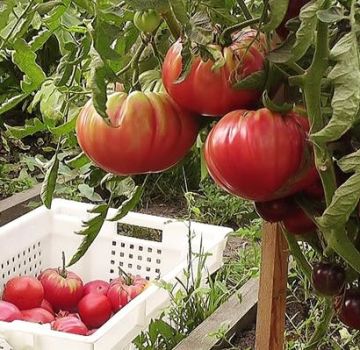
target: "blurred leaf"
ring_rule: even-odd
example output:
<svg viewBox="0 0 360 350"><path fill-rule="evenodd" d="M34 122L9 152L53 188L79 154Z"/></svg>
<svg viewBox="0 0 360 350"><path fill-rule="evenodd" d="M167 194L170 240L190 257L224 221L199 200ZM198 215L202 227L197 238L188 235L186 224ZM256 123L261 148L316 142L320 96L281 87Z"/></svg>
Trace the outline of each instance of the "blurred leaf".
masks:
<svg viewBox="0 0 360 350"><path fill-rule="evenodd" d="M0 4L0 31L7 25L9 17L15 5L15 0L5 0L7 1L2 1Z"/></svg>
<svg viewBox="0 0 360 350"><path fill-rule="evenodd" d="M48 128L50 132L54 135L58 136L62 136L71 132L75 130L76 123L77 119L77 117L75 117L73 118L67 122L59 126L55 127L50 127Z"/></svg>
<svg viewBox="0 0 360 350"><path fill-rule="evenodd" d="M97 52L98 52L102 59L106 59L115 60L120 58L120 56L113 48L112 50L112 45L117 37L121 36L121 32L118 27L110 24L101 20L97 20L95 26L93 34L94 40L94 46Z"/></svg>
<svg viewBox="0 0 360 350"><path fill-rule="evenodd" d="M91 187L86 184L81 184L77 186L82 197L84 197L89 200L94 202L98 202L103 201L103 200L99 194L95 192L94 188Z"/></svg>
<svg viewBox="0 0 360 350"><path fill-rule="evenodd" d="M28 136L33 135L38 132L40 132L46 130L46 126L37 118L32 118L34 119L26 120L25 122L25 126L23 127L14 127L6 125L7 132L13 137L18 138L16 139L21 139Z"/></svg>
<svg viewBox="0 0 360 350"><path fill-rule="evenodd" d="M49 163L49 167L46 173L44 181L42 185L40 196L44 205L47 207L45 208L51 209L52 202L53 196L55 190L58 173L59 167L58 151L57 151Z"/></svg>
<svg viewBox="0 0 360 350"><path fill-rule="evenodd" d="M93 53L91 64L91 70L89 80L89 84L92 91L93 104L96 110L105 120L109 120L108 116L106 112L107 96L107 85L110 75L108 66L104 62L99 55Z"/></svg>
<svg viewBox="0 0 360 350"><path fill-rule="evenodd" d="M266 82L267 76L266 72L263 70L256 72L249 75L233 84L233 88L236 89L251 89L262 90L264 87Z"/></svg>
<svg viewBox="0 0 360 350"><path fill-rule="evenodd" d="M36 62L36 54L32 51L30 46L26 43L24 39L19 38L15 41L14 46L15 51L13 54L13 59L14 63L18 66L21 71L25 73L25 77L21 83L22 90L26 93L30 93L40 87L43 82L46 78L45 74L41 68Z"/></svg>
<svg viewBox="0 0 360 350"><path fill-rule="evenodd" d="M81 259L85 254L98 235L103 225L109 209L111 200L106 204L101 204L94 207L88 211L91 214L97 214L90 219L86 221L84 221L82 225L83 229L79 232L77 234L84 236L83 240L76 252L71 259L67 266L71 266Z"/></svg>
<svg viewBox="0 0 360 350"><path fill-rule="evenodd" d="M127 215L129 211L133 210L136 206L139 203L144 191L143 187L139 186L136 186L127 200L125 200L117 211L117 212L114 217L108 220L111 221L116 221L120 220L125 216Z"/></svg>
<svg viewBox="0 0 360 350"><path fill-rule="evenodd" d="M335 23L346 18L346 17L342 11L337 7L331 7L328 9L324 10L320 10L317 12L317 16L319 20L325 23Z"/></svg>
<svg viewBox="0 0 360 350"><path fill-rule="evenodd" d="M354 122L360 118L360 66L359 47L356 34L353 30L341 38L331 51L331 58L337 63L327 77L332 80L334 87L334 93L331 103L333 111L332 117L329 123L321 130L310 137L317 142L323 142L334 141L340 138L344 133L350 129Z"/></svg>
<svg viewBox="0 0 360 350"><path fill-rule="evenodd" d="M288 7L291 0L269 0L268 5L269 3L270 11L270 18L269 22L264 25L263 30L265 32L269 32L277 28L282 22L287 12Z"/></svg>
<svg viewBox="0 0 360 350"><path fill-rule="evenodd" d="M66 160L66 164L72 168L74 168L78 169L90 163L90 160L83 152L81 153L75 157L67 161Z"/></svg>
<svg viewBox="0 0 360 350"><path fill-rule="evenodd" d="M0 116L10 110L16 106L21 102L26 99L29 95L28 93L23 93L16 95L7 100L2 104L0 106Z"/></svg>

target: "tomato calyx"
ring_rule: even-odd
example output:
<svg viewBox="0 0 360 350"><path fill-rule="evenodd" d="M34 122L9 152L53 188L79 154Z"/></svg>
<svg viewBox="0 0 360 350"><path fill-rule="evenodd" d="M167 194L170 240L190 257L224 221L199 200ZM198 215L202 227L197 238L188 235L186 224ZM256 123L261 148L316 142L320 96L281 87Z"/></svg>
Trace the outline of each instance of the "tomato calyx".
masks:
<svg viewBox="0 0 360 350"><path fill-rule="evenodd" d="M276 112L282 114L286 114L291 111L294 110L294 104L286 103L279 104L271 100L268 94L267 90L266 89L263 93L262 98L262 102L264 106L265 107L274 112Z"/></svg>

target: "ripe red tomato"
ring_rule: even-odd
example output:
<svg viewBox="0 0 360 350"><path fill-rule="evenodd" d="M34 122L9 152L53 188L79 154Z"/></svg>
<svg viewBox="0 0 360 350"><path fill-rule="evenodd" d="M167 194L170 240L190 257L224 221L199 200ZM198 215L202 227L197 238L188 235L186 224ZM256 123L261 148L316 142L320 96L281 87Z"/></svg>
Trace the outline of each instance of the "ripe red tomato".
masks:
<svg viewBox="0 0 360 350"><path fill-rule="evenodd" d="M283 220L284 228L285 226L286 230L293 234L303 235L309 233L313 232L316 228L316 226L312 220L308 217L302 209L298 207L287 217Z"/></svg>
<svg viewBox="0 0 360 350"><path fill-rule="evenodd" d="M42 308L32 308L34 309L24 310L22 312L22 320L30 322L39 323L43 324L50 323L55 319L53 314L52 314L48 311Z"/></svg>
<svg viewBox="0 0 360 350"><path fill-rule="evenodd" d="M345 291L344 295L339 295L335 300L335 307L339 320L345 324L345 325L354 329L360 330L360 289L356 288L352 288Z"/></svg>
<svg viewBox="0 0 360 350"><path fill-rule="evenodd" d="M232 87L233 83L240 80L245 77L264 68L264 59L266 51L265 44L264 35L257 36L257 31L252 29L246 29L236 33L233 37L233 42L229 47L211 46L211 50L216 50L218 55L222 55L226 63L221 68L213 69L214 62L210 60L204 62L199 55L193 59L190 70L184 81L178 82L182 69L182 45L179 40L170 48L165 58L162 68L162 75L164 86L171 97L182 107L202 115L217 116L223 115L233 110L241 108L249 108L256 102L260 96L261 92L253 89L236 89Z"/></svg>
<svg viewBox="0 0 360 350"><path fill-rule="evenodd" d="M84 323L89 329L98 328L102 326L111 316L112 312L112 306L109 300L106 295L91 293L84 296L80 301L78 305L78 310L81 318Z"/></svg>
<svg viewBox="0 0 360 350"><path fill-rule="evenodd" d="M25 276L21 276L10 279L6 284L4 290L2 299L9 302L14 304L21 310L31 309L32 308L39 307L44 297L44 291L43 287L39 281L35 277Z"/></svg>
<svg viewBox="0 0 360 350"><path fill-rule="evenodd" d="M289 3L287 12L282 22L276 30L277 34L283 39L286 38L289 32L285 25L286 25L286 22L293 18L298 16L302 7L310 1L311 0L290 0Z"/></svg>
<svg viewBox="0 0 360 350"><path fill-rule="evenodd" d="M77 136L79 144L83 150L93 162L103 169L114 174L123 175L158 172L168 169L174 165L183 158L195 142L199 130L198 122L193 115L180 109L166 93L138 92L128 94L121 92L112 94L109 98L107 112L111 121L111 126L107 125L104 121L96 112L90 100L81 112L77 121Z"/></svg>
<svg viewBox="0 0 360 350"><path fill-rule="evenodd" d="M337 264L326 262L319 262L314 264L312 274L312 282L314 287L316 291L322 295L327 296L334 296L339 295L342 291L345 285L345 280L346 276L345 271L343 267Z"/></svg>
<svg viewBox="0 0 360 350"><path fill-rule="evenodd" d="M52 330L54 330L62 332L71 333L81 335L86 335L88 334L88 330L85 324L77 317L73 315L69 315L71 316L67 316L59 318L58 318L53 322L51 324Z"/></svg>
<svg viewBox="0 0 360 350"><path fill-rule="evenodd" d="M129 280L126 278L120 277L116 279L111 282L110 287L108 291L107 296L111 303L113 311L116 312L123 308L127 304L144 290L148 282L147 280L142 278L139 276L128 276Z"/></svg>
<svg viewBox="0 0 360 350"><path fill-rule="evenodd" d="M321 180L319 178L319 180L315 182L311 185L308 187L304 189L304 193L309 197L311 198L320 200L324 198L324 192Z"/></svg>
<svg viewBox="0 0 360 350"><path fill-rule="evenodd" d="M306 134L308 130L304 130L303 125L308 124L306 119L294 113L281 114L273 112L266 108L255 111L240 110L232 112L223 117L211 131L205 143L205 157L209 173L218 185L227 191L240 197L256 201L268 201L288 196L299 191L313 183L318 177L313 158L313 154L310 144L307 143Z"/></svg>
<svg viewBox="0 0 360 350"><path fill-rule="evenodd" d="M9 322L22 319L22 315L21 312L18 307L11 303L1 300L0 301L0 321Z"/></svg>
<svg viewBox="0 0 360 350"><path fill-rule="evenodd" d="M295 209L297 207L292 197L285 197L287 198L282 198L271 201L261 202L255 202L255 208L260 217L269 222L277 222L281 221L291 214Z"/></svg>
<svg viewBox="0 0 360 350"><path fill-rule="evenodd" d="M84 285L84 296L91 293L106 295L110 285L108 282L101 280L95 280L90 282L89 282Z"/></svg>
<svg viewBox="0 0 360 350"><path fill-rule="evenodd" d="M44 299L41 304L40 307L43 309L47 310L49 312L54 315L55 314L52 306L48 301Z"/></svg>
<svg viewBox="0 0 360 350"><path fill-rule="evenodd" d="M83 283L80 277L74 273L69 271L63 271L60 269L51 268L44 271L40 274L39 279L44 288L45 299L50 302L53 307L55 311L64 310L72 311L76 308L77 304L83 295Z"/></svg>

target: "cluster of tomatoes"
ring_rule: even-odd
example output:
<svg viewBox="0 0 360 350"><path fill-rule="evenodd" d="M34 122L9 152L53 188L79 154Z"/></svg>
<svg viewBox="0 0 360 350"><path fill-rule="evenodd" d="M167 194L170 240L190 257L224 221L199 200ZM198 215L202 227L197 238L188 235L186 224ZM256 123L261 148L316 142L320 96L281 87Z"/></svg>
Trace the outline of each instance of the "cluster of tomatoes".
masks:
<svg viewBox="0 0 360 350"><path fill-rule="evenodd" d="M6 283L0 303L0 321L10 322L19 320L43 324L50 324L53 330L81 335L90 335L110 319L112 315L116 313L143 291L149 281L139 276L126 275L115 279L110 283L102 280L95 280L84 284L81 278L75 273L61 269L46 269L37 278L29 276L20 276L12 278Z"/></svg>
<svg viewBox="0 0 360 350"><path fill-rule="evenodd" d="M193 56L185 75L183 56L184 44L180 38L171 46L162 65L162 82L167 92L117 92L108 98L107 113L110 119L108 125L97 112L91 100L83 109L77 123L77 135L80 146L93 162L105 170L118 175L131 175L164 171L180 161L190 149L198 136L201 116L221 118L207 136L204 147L205 160L210 175L219 186L231 194L254 201L256 209L260 216L268 222L280 222L289 233L306 237L317 231L312 219L296 202L295 195L301 194L316 205L317 214L321 214L324 192L314 162L313 148L308 139L310 126L305 109L301 103L288 109L262 107L259 101L263 91L256 88L239 88L239 83L251 75L264 71L266 58L269 48L264 34L254 29L247 28L231 35L232 43L226 47L216 44L207 46L217 60L205 59L200 55ZM330 297L335 297L335 305L340 319L348 326L360 329L360 316L353 310L360 310L360 294L355 290L345 290L345 270L335 263L319 262L313 268L313 284L318 293ZM134 23L141 31L152 32L160 24L160 18L153 10L135 14ZM299 14L299 10L308 0L292 1L283 22L277 30L279 41L288 34L285 22Z"/></svg>

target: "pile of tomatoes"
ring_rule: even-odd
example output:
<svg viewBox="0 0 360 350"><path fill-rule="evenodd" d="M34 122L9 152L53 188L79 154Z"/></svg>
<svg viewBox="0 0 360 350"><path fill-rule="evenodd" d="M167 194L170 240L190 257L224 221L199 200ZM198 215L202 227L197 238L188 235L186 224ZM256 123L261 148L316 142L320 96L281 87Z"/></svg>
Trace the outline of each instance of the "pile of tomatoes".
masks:
<svg viewBox="0 0 360 350"><path fill-rule="evenodd" d="M124 275L115 279L109 283L102 280L94 280L84 284L81 278L75 273L61 269L50 268L43 271L38 278L30 276L20 276L10 279L5 285L0 306L0 321L10 322L19 320L43 324L50 324L52 330L81 335L91 335L117 312L142 292L146 287L149 281L139 276Z"/></svg>

